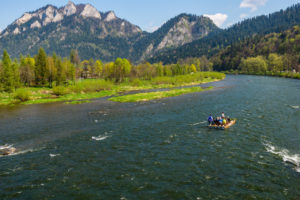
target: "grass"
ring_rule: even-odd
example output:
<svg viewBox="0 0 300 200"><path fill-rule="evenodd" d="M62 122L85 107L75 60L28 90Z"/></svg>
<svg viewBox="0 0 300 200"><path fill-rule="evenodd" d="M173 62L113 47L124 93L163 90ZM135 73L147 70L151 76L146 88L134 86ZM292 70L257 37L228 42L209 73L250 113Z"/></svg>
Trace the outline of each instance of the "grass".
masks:
<svg viewBox="0 0 300 200"><path fill-rule="evenodd" d="M108 100L118 102L138 102L147 101L164 98L177 96L190 93L200 92L212 89L214 87L209 87L204 89L200 87L192 87L190 88L186 88L174 89L166 91L151 92L145 93L141 93L128 95L113 97L108 99Z"/></svg>
<svg viewBox="0 0 300 200"><path fill-rule="evenodd" d="M58 86L53 88L41 87L35 87L21 88L13 93L0 92L0 104L5 106L9 105L22 104L27 105L66 101L72 104L82 103L77 101L79 101L117 95L124 92L145 90L167 88L171 88L190 85L195 85L220 80L225 78L225 74L214 72L199 72L192 74L175 76L171 77L156 77L151 80L129 79L122 83L118 84L102 79L90 79L78 81L74 84L66 86ZM173 91L164 91L159 93L167 93L158 95L154 98L165 98L173 95L176 96L183 92L183 93L198 92L198 89L177 89ZM151 97L147 97L143 98L151 100ZM150 92L150 96L154 96ZM145 92L140 95L146 94Z"/></svg>

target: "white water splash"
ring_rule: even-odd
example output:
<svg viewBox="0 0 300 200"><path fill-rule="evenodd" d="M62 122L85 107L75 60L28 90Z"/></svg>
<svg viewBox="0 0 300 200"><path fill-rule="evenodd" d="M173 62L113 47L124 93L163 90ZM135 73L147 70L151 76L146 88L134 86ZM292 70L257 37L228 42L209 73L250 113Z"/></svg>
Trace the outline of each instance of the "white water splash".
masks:
<svg viewBox="0 0 300 200"><path fill-rule="evenodd" d="M198 122L193 124L189 124L193 126L201 124L207 123L207 121L201 121L203 122Z"/></svg>
<svg viewBox="0 0 300 200"><path fill-rule="evenodd" d="M35 149L25 149L27 150L17 151L11 154L7 155L0 155L0 157L14 156L27 153L29 152L33 152L37 150Z"/></svg>
<svg viewBox="0 0 300 200"><path fill-rule="evenodd" d="M268 143L264 143L265 147L267 151L276 155L279 155L282 159L284 162L289 163L295 166L295 168L294 166L295 171L300 173L300 154L292 154L286 149L281 149L274 146L271 143L267 142Z"/></svg>
<svg viewBox="0 0 300 200"><path fill-rule="evenodd" d="M52 158L53 157L60 156L60 154L50 154L48 155Z"/></svg>
<svg viewBox="0 0 300 200"><path fill-rule="evenodd" d="M300 107L299 105L289 105L291 108L295 109L299 109Z"/></svg>
<svg viewBox="0 0 300 200"><path fill-rule="evenodd" d="M14 146L12 145L5 144L5 145L0 146L0 150L11 148Z"/></svg>
<svg viewBox="0 0 300 200"><path fill-rule="evenodd" d="M107 139L107 138L112 136L108 135L108 133L105 133L105 135L93 136L92 137L93 140L99 141Z"/></svg>
<svg viewBox="0 0 300 200"><path fill-rule="evenodd" d="M35 149L31 148L27 149L21 149L15 148L13 144L7 145L9 144L5 144L5 145L0 146L0 150L10 149L14 149L15 150L11 153L7 155L0 155L0 157L14 156L27 153L30 152L32 152L37 151L42 149L43 148Z"/></svg>

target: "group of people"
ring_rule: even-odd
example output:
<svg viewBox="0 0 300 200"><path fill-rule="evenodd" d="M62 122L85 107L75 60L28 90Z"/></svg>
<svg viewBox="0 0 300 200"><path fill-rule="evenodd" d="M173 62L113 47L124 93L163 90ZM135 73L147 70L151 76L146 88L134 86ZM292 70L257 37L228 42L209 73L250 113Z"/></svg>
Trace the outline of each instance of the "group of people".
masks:
<svg viewBox="0 0 300 200"><path fill-rule="evenodd" d="M222 112L221 117L218 117L214 118L211 114L208 118L208 124L211 125L224 126L232 120L228 117L230 116L226 117L225 116L224 112Z"/></svg>

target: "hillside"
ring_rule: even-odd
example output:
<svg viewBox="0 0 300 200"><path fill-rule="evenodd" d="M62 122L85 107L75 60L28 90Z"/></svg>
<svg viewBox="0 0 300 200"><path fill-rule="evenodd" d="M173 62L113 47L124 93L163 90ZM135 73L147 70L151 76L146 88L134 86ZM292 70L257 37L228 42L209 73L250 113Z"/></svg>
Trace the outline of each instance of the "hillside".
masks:
<svg viewBox="0 0 300 200"><path fill-rule="evenodd" d="M236 24L225 30L218 32L214 32L203 38L190 43L184 45L175 49L168 50L158 53L148 60L153 63L155 62L162 61L165 63L176 63L178 59L182 58L193 57L199 57L203 55L211 56L217 52L224 47L241 41L254 35L261 34L266 34L274 32L280 32L290 28L296 25L300 24L300 3L283 10L268 15L264 15L245 20L241 22Z"/></svg>
<svg viewBox="0 0 300 200"><path fill-rule="evenodd" d="M300 26L294 26L294 27L285 31L278 33L273 33L265 35L259 35L245 40L223 49L218 54L214 55L211 59L214 65L214 69L219 71L228 70L226 71L235 70L241 70L251 72L260 72L260 69L254 69L250 66L243 66L243 62L248 59L256 58L267 64L268 66L266 70L271 71L300 71Z"/></svg>

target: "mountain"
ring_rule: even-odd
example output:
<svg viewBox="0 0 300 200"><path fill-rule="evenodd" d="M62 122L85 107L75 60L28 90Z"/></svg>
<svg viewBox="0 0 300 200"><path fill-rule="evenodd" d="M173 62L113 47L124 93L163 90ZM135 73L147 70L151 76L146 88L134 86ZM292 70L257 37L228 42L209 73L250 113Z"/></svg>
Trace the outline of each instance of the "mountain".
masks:
<svg viewBox="0 0 300 200"><path fill-rule="evenodd" d="M166 49L172 49L204 37L212 32L218 32L221 30L208 18L203 16L199 16L187 14L181 14L171 19L164 24L156 31L141 38L134 44L134 49L138 51L136 51L137 59L142 60L151 56L156 53Z"/></svg>
<svg viewBox="0 0 300 200"><path fill-rule="evenodd" d="M119 57L129 58L133 62L141 61L157 52L170 48L175 48L187 43L201 38L214 31L220 31L212 21L207 17L182 14L166 22L163 26L153 33L144 32L137 26L123 19L118 18L113 11L104 13L100 12L90 4L82 4L76 5L70 1L67 5L60 8L50 5L48 5L33 12L29 12L24 14L0 33L0 51L6 50L10 53L12 57L17 57L21 54L36 54L39 48L43 47L49 55L54 52L63 57L69 56L71 49L77 49L81 58L84 59L96 58L105 61L111 61Z"/></svg>
<svg viewBox="0 0 300 200"><path fill-rule="evenodd" d="M192 57L200 57L204 55L209 56L213 55L223 48L229 45L240 42L247 38L251 37L255 35L262 35L274 32L280 32L288 29L300 24L300 3L290 7L285 10L281 10L272 14L260 16L245 20L234 25L224 30L217 32L213 32L209 34L205 37L186 44L175 49L165 50L155 54L152 58L148 59L151 63L161 61L165 63L176 63L179 59L183 58Z"/></svg>

